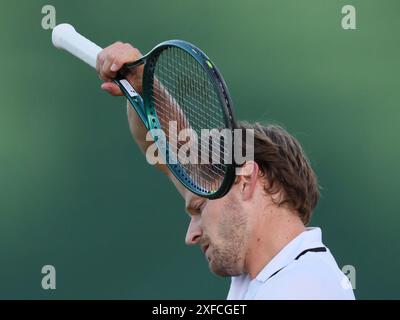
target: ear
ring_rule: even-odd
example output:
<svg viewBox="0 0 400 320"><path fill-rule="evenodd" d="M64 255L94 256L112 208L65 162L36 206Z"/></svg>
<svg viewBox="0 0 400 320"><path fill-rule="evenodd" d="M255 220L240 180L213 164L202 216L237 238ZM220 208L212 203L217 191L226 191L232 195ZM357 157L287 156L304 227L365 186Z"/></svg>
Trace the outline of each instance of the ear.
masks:
<svg viewBox="0 0 400 320"><path fill-rule="evenodd" d="M237 169L237 173L238 179L237 184L238 182L239 191L241 194L243 200L246 201L251 199L254 193L257 183L259 175L259 168L258 164L254 161L246 161L244 165Z"/></svg>

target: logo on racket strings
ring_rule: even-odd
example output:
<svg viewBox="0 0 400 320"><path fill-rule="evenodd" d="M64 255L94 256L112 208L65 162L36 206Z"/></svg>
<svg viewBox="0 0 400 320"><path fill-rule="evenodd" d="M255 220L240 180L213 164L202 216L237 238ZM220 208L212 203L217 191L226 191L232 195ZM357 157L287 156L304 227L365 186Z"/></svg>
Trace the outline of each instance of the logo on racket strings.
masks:
<svg viewBox="0 0 400 320"><path fill-rule="evenodd" d="M234 163L240 165L247 161L254 160L254 129L222 129L212 128L197 130L190 128L179 128L177 121L170 121L167 129L151 129L147 134L146 141L153 142L146 150L146 159L151 164L170 164L193 165L203 164L210 165L226 165Z"/></svg>

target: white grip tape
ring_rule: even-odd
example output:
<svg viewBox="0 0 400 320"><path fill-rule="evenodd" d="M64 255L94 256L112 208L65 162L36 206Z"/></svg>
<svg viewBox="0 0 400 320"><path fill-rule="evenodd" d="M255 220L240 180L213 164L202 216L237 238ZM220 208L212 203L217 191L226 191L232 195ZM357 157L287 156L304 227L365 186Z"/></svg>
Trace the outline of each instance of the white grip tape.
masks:
<svg viewBox="0 0 400 320"><path fill-rule="evenodd" d="M97 56L103 49L97 45L81 35L77 32L72 25L68 24L61 24L56 26L53 30L52 35L52 42L55 47L61 49L65 50L81 60L85 62L91 66L91 67L96 68L96 64Z"/></svg>

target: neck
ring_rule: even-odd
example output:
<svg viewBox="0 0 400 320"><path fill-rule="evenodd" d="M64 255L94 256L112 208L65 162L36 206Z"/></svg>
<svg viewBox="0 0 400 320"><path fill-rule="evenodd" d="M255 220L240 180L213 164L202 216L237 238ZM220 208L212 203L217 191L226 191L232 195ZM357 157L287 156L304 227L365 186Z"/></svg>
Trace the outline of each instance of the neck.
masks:
<svg viewBox="0 0 400 320"><path fill-rule="evenodd" d="M279 208L274 208L258 216L255 221L249 242L249 249L247 253L245 265L247 272L250 276L253 280L257 275L282 249L292 240L305 230L305 227L298 215L287 209L281 207Z"/></svg>

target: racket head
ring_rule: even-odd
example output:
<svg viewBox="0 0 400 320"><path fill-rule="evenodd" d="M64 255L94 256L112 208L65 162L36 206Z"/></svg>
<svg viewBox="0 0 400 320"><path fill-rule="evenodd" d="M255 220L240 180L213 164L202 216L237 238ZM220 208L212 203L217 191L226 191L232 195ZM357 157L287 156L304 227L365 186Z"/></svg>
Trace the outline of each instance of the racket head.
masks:
<svg viewBox="0 0 400 320"><path fill-rule="evenodd" d="M233 131L236 127L232 103L228 89L219 71L211 61L200 49L185 41L179 40L170 40L156 46L146 58L143 77L143 100L148 121L149 129L160 129L167 133L165 142L156 139L158 148L165 160L167 165L176 178L188 189L195 194L210 199L215 199L223 196L230 190L235 178L235 166L233 152ZM225 133L230 132L231 140L226 143L220 143L220 150L215 152L210 143L208 149L209 163L185 164L179 161L176 152L179 148L179 141L170 141L169 136L169 121L176 121L178 134L182 129L192 129L197 135L198 153L205 142L201 138L201 129L216 130L225 129ZM219 153L219 162L214 163L211 157L213 153ZM177 163L171 161L173 152L178 159ZM174 142L178 145L177 149L171 147ZM199 162L204 159L199 155ZM225 161L225 154L230 161Z"/></svg>

